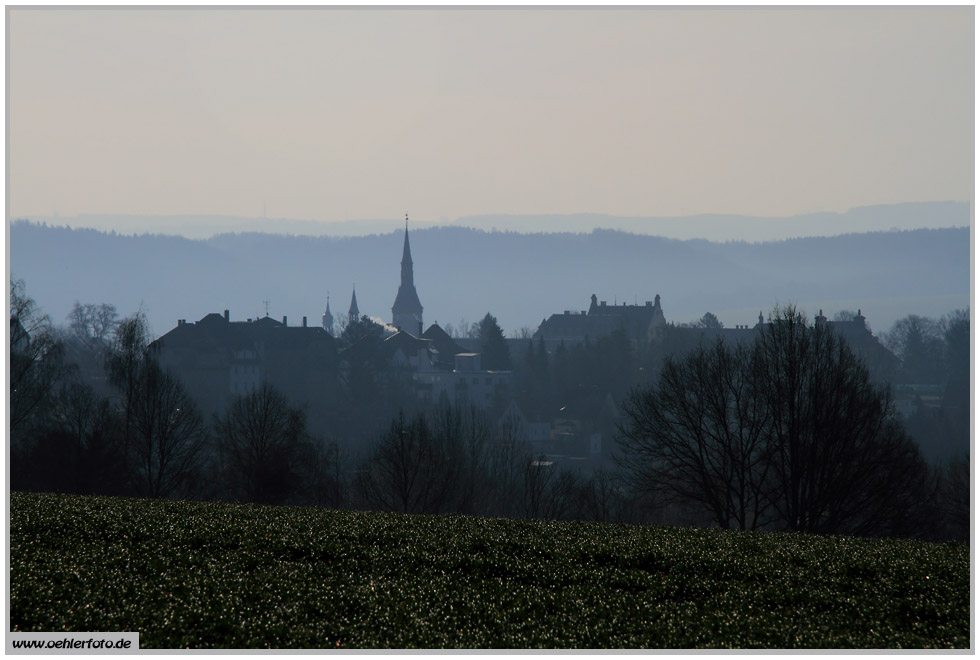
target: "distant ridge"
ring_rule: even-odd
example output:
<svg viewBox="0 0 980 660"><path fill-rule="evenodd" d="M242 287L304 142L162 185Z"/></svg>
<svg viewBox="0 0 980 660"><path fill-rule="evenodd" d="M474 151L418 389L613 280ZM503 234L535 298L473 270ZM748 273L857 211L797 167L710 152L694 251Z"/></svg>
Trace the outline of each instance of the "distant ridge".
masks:
<svg viewBox="0 0 980 660"><path fill-rule="evenodd" d="M970 203L946 201L942 202L918 202L858 207L842 213L824 212L772 218L726 214L706 214L672 217L623 217L599 214L543 215L477 215L460 218L454 224L483 230L512 231L523 233L555 233L560 232L587 233L596 228L617 230L636 234L661 236L685 240L738 241L761 242L803 237L830 236L879 230L907 230L925 228L965 227L971 224Z"/></svg>
<svg viewBox="0 0 980 660"><path fill-rule="evenodd" d="M507 334L526 326L532 329L553 312L587 309L591 293L610 301L649 300L660 293L667 322L690 322L711 310L728 326L750 323L776 303L796 303L812 317L821 307L828 316L841 309L862 310L874 332L886 331L894 320L911 313L935 317L970 304L970 229L963 228L864 233L759 243L669 239L604 229L585 233L521 234L442 226L411 230L415 285L425 305L425 323L472 323L492 311ZM157 335L172 329L178 318L192 320L228 309L235 320L264 315L263 300L270 300L270 315L277 317L319 319L325 308L327 292L349 291L355 281L361 311L390 323L390 306L398 288L404 237L403 225L386 234L352 237L277 236L258 233L226 234L205 240L149 235L132 236L17 222L9 230L10 274L25 280L27 292L56 323L63 323L73 303L113 303L123 315L144 308Z"/></svg>
<svg viewBox="0 0 980 660"><path fill-rule="evenodd" d="M448 223L411 221L413 229L447 226L524 233L589 233L596 229L609 229L637 234L678 239L704 239L718 242L735 241L760 242L800 237L829 236L878 230L962 227L969 226L972 221L970 202L942 201L938 202L917 202L859 207L841 213L827 212L770 218L725 214L706 214L677 217L625 217L601 214L490 214L465 216ZM324 236L347 237L387 234L403 226L402 218L353 220L330 222L307 219L255 218L221 215L152 215L84 214L70 217L34 216L24 219L50 225L113 231L124 234L147 234L176 235L199 239L230 233L259 233L301 236Z"/></svg>

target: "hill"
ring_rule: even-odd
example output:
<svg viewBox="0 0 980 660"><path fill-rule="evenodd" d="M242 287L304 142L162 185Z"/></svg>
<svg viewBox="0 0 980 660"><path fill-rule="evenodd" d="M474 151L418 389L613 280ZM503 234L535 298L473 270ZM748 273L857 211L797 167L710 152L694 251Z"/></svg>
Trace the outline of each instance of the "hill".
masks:
<svg viewBox="0 0 980 660"><path fill-rule="evenodd" d="M151 500L14 493L10 501L10 625L12 631L138 630L144 648L968 648L970 644L970 551L967 545L581 523L407 515Z"/></svg>
<svg viewBox="0 0 980 660"><path fill-rule="evenodd" d="M760 242L802 237L829 236L887 228L901 230L968 226L971 222L970 202L942 201L874 205L853 208L843 212L821 212L782 217L760 217L730 214L707 214L673 217L658 216L628 217L594 213L560 214L488 214L463 216L452 221L428 222L412 219L413 228L445 226L528 233L590 233L596 228L685 240L710 238L717 241L739 240ZM401 229L402 218L360 219L343 221L216 215L161 215L81 214L69 217L39 216L29 218L35 222L125 233L152 233L206 239L223 233L238 232L344 237L389 233Z"/></svg>
<svg viewBox="0 0 980 660"><path fill-rule="evenodd" d="M768 310L777 302L798 304L812 316L821 308L829 315L840 309L861 309L876 332L908 313L936 316L970 303L970 229L966 228L884 232L761 243L682 241L601 229L588 234L521 234L439 226L411 232L415 279L427 323L473 323L490 310L508 334L525 326L533 329L549 314L586 309L592 292L610 303L651 300L660 293L667 321L686 322L712 311L728 326L754 323L760 310ZM208 313L230 308L233 320L262 316L268 299L270 316L318 325L330 292L332 313L346 313L355 282L361 312L389 321L398 284L403 240L401 231L362 237L318 237L231 233L204 240L152 235L124 235L19 222L9 227L10 276L26 280L27 292L57 323L65 318L74 302L115 304L124 315L143 308L158 336L175 326L178 319L198 320Z"/></svg>

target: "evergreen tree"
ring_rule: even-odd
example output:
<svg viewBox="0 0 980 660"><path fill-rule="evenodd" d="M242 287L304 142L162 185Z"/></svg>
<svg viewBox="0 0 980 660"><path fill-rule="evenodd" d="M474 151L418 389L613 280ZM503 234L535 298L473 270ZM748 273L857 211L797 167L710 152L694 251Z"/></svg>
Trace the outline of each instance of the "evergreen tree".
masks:
<svg viewBox="0 0 980 660"><path fill-rule="evenodd" d="M496 318L488 312L479 324L479 337L481 341L481 350L482 354L481 361L482 367L487 370L511 370L511 356L503 332L497 322Z"/></svg>

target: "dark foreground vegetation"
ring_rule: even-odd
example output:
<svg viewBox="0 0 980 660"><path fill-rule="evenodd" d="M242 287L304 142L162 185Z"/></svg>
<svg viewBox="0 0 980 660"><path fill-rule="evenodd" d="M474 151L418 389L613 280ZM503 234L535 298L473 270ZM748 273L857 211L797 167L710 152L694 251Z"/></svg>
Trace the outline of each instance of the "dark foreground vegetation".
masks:
<svg viewBox="0 0 980 660"><path fill-rule="evenodd" d="M142 647L257 648L639 648L733 647L756 648L969 648L970 641L969 547L963 544L584 523L334 511L319 509L21 493L11 493L10 548L10 630L139 631Z"/></svg>

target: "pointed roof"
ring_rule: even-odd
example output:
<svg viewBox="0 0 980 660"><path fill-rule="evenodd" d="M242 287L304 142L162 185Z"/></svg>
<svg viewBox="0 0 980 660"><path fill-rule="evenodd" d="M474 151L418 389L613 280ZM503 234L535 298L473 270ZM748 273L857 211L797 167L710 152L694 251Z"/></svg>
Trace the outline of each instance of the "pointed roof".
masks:
<svg viewBox="0 0 980 660"><path fill-rule="evenodd" d="M356 297L356 289L352 288L352 294L351 303L349 311L349 315L359 315L359 312Z"/></svg>
<svg viewBox="0 0 980 660"><path fill-rule="evenodd" d="M408 222L408 217L406 213L405 229L403 249L402 265L404 266L406 264L410 265L413 263L410 251L409 237L407 224Z"/></svg>

